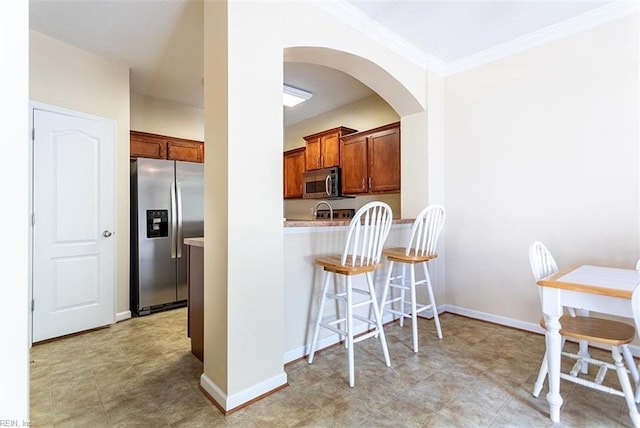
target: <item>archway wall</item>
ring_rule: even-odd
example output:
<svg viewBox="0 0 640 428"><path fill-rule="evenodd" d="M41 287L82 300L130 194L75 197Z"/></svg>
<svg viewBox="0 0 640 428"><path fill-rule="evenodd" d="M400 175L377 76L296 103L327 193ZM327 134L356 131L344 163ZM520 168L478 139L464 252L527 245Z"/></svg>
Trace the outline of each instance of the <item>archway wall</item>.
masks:
<svg viewBox="0 0 640 428"><path fill-rule="evenodd" d="M281 93L283 61L306 61L335 68L353 76L374 90L399 113L402 124L402 188L401 215L408 218L418 213L417 209L406 210L406 206L422 206L426 203L428 167L426 153L430 152L429 127L427 123L427 72L409 61L355 30L310 2L247 2L228 1L204 3L204 81L206 162L205 167L205 235L204 301L205 311L204 368L200 386L225 410L233 409L287 383L283 365L285 310L284 249L282 219L282 173L282 144L283 138ZM260 191L256 191L256 183L260 183Z"/></svg>
<svg viewBox="0 0 640 428"><path fill-rule="evenodd" d="M334 68L353 76L375 91L383 98L402 116L425 110L426 78L425 70L384 46L377 41L353 28L332 15L309 2L290 3L283 11L283 46L285 50L284 57L285 61L307 62Z"/></svg>
<svg viewBox="0 0 640 428"><path fill-rule="evenodd" d="M426 70L390 49L371 37L357 30L310 2L295 2L284 8L282 17L284 61L310 63L337 69L357 79L381 96L401 117L402 135L402 180L401 217L414 217L429 201L428 156L430 149L428 118L428 75Z"/></svg>

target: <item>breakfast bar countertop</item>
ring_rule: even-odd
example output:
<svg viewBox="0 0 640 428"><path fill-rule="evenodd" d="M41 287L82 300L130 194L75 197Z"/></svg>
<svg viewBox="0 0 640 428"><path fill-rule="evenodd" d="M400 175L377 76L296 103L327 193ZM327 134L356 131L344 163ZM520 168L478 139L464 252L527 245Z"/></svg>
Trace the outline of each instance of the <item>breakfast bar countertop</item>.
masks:
<svg viewBox="0 0 640 428"><path fill-rule="evenodd" d="M187 245L195 246L200 247L204 247L204 237L194 237L192 238L185 238L184 240L184 244Z"/></svg>
<svg viewBox="0 0 640 428"><path fill-rule="evenodd" d="M314 220L284 219L283 223L284 227L316 227L339 226L348 226L351 220ZM394 219L392 224L409 224L413 223L414 219Z"/></svg>

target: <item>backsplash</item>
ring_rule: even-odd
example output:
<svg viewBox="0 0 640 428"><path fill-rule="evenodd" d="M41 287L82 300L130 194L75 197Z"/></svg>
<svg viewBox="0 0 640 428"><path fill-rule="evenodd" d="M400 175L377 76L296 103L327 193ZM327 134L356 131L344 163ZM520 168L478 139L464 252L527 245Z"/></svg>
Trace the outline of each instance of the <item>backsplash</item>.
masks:
<svg viewBox="0 0 640 428"><path fill-rule="evenodd" d="M389 204L393 212L393 218L401 218L400 207L400 193L392 194L365 195L354 198L334 200L328 200L333 209L345 209L352 208L356 210L369 202L378 200ZM321 200L301 199L290 199L284 200L283 209L283 218L301 220L306 219L310 220L314 218L312 214L314 206ZM327 206L321 206L322 210Z"/></svg>

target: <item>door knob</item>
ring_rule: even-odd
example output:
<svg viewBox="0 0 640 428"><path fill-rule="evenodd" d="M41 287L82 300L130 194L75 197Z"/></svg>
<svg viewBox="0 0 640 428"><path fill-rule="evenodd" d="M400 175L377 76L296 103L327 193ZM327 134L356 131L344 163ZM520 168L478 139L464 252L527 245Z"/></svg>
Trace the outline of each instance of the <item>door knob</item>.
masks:
<svg viewBox="0 0 640 428"><path fill-rule="evenodd" d="M104 232L103 230L102 236L106 238L110 237L113 234L110 231L106 230Z"/></svg>

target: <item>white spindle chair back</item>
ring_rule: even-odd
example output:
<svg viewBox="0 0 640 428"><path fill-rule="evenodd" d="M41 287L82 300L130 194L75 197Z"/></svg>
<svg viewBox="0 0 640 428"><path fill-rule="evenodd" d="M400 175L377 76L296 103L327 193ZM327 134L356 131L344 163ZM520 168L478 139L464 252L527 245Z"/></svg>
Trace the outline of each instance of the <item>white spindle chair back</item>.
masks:
<svg viewBox="0 0 640 428"><path fill-rule="evenodd" d="M529 258L532 272L536 281L553 274L558 271L558 267L553 257L547 248L540 241L535 241L530 245L529 254Z"/></svg>
<svg viewBox="0 0 640 428"><path fill-rule="evenodd" d="M355 214L350 223L345 248L341 260L341 265L360 266L375 264L379 263L384 244L389 233L392 223L392 210L388 204L379 201L375 201L367 204L360 208Z"/></svg>
<svg viewBox="0 0 640 428"><path fill-rule="evenodd" d="M416 218L414 222L409 240L406 249L406 255L409 255L413 250L417 256L425 256L435 254L437 241L445 221L446 213L443 207L439 205L432 205L425 208Z"/></svg>

